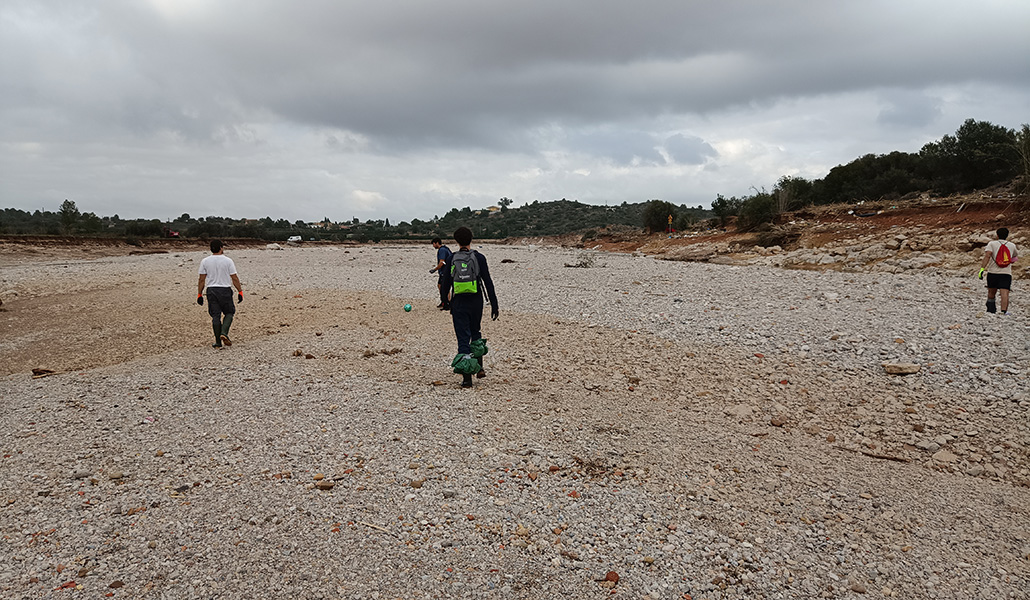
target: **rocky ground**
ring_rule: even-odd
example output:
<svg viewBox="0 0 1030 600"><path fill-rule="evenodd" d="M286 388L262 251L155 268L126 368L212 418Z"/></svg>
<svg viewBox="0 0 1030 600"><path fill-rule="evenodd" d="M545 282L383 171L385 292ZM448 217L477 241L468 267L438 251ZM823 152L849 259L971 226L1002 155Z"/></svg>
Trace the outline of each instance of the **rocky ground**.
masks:
<svg viewBox="0 0 1030 600"><path fill-rule="evenodd" d="M1030 198L1006 191L990 195L979 194L944 198L920 197L910 200L813 207L781 215L773 225L753 232L737 232L731 224L727 230L701 230L662 235L643 236L633 232L592 236L585 240L568 236L562 241L568 246L628 252L634 251L669 260L756 265L821 271L898 273L915 270L965 275L976 270L984 245L994 238L994 230L1003 226L1012 230L1011 240L1025 247L1030 239ZM1030 260L1013 267L1024 278L1030 275Z"/></svg>
<svg viewBox="0 0 1030 600"><path fill-rule="evenodd" d="M983 314L983 285L962 268L849 269L844 260L809 270L769 266L746 252L718 253L736 264L655 259L638 246L634 254L550 247L528 243L484 246L500 296L501 319L486 323L488 376L466 391L447 367L455 349L448 316L435 309L432 249L412 246L229 248L247 289L228 349L211 350L206 310L193 304L199 250L133 255L7 254L0 270L0 432L0 528L5 558L0 564L3 597L310 598L470 597L791 598L1027 598L1030 594L1030 334L1019 280L1010 317ZM910 364L912 375L890 375L883 365Z"/></svg>

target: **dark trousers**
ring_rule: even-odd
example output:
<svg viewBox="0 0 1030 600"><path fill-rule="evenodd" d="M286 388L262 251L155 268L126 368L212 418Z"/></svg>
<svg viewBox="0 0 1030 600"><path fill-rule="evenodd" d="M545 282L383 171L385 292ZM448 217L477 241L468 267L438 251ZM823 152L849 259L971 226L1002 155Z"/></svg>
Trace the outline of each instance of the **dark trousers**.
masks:
<svg viewBox="0 0 1030 600"><path fill-rule="evenodd" d="M236 309L233 298L232 288L226 287L207 287L208 308L209 314L212 318L212 322L213 326L221 326L222 314L229 315L235 315Z"/></svg>
<svg viewBox="0 0 1030 600"><path fill-rule="evenodd" d="M449 301L448 298L449 291L449 287L443 285L444 279L442 275L438 279L438 285L441 304L447 305Z"/></svg>
<svg viewBox="0 0 1030 600"><path fill-rule="evenodd" d="M471 342L482 338L481 327L484 303L481 294L457 294L452 299L450 305L453 326L457 340L459 354L471 354Z"/></svg>

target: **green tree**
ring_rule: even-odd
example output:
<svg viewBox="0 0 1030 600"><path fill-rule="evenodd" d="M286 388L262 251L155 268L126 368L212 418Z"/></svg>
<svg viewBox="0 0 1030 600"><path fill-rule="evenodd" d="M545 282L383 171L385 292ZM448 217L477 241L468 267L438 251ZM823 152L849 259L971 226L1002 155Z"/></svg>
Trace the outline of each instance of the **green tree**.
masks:
<svg viewBox="0 0 1030 600"><path fill-rule="evenodd" d="M682 231L692 228L697 224L698 219L696 215L693 211L686 211L680 213L675 219L673 225L677 230Z"/></svg>
<svg viewBox="0 0 1030 600"><path fill-rule="evenodd" d="M810 181L798 176L782 176L777 183L773 191L773 195L777 202L777 208L778 212L787 212L805 206L811 202L812 184Z"/></svg>
<svg viewBox="0 0 1030 600"><path fill-rule="evenodd" d="M746 200L741 208L738 221L738 230L743 231L750 231L765 223L769 223L773 221L777 214L777 202L773 195L763 191L756 194Z"/></svg>
<svg viewBox="0 0 1030 600"><path fill-rule="evenodd" d="M733 197L728 199L719 194L716 199L712 203L712 210L715 215L720 221L720 226L724 227L728 224L729 217L738 215L743 204L743 200Z"/></svg>
<svg viewBox="0 0 1030 600"><path fill-rule="evenodd" d="M954 188L948 191L983 188L1012 178L1019 172L1020 162L1016 133L1012 130L983 121L967 119L952 136L944 135L940 141L926 144L920 153L936 186L943 188Z"/></svg>
<svg viewBox="0 0 1030 600"><path fill-rule="evenodd" d="M645 206L642 218L644 228L650 233L661 232L666 230L669 225L670 216L675 220L676 207L671 203L659 200L650 200Z"/></svg>
<svg viewBox="0 0 1030 600"><path fill-rule="evenodd" d="M66 234L70 233L72 229L78 221L80 216L80 212L77 207L75 202L66 199L61 205L58 212L62 229Z"/></svg>
<svg viewBox="0 0 1030 600"><path fill-rule="evenodd" d="M81 215L81 226L84 231L91 234L95 234L102 230L103 223L102 219L92 212L89 212Z"/></svg>
<svg viewBox="0 0 1030 600"><path fill-rule="evenodd" d="M1018 173L1019 158L1014 131L988 122L969 119L956 131L956 136L961 168L966 178L966 183L973 189L986 187L1010 179Z"/></svg>
<svg viewBox="0 0 1030 600"><path fill-rule="evenodd" d="M1026 124L1022 124L1021 128L1016 134L1016 146L1020 159L1022 178L1022 186L1024 194L1030 193L1030 125Z"/></svg>

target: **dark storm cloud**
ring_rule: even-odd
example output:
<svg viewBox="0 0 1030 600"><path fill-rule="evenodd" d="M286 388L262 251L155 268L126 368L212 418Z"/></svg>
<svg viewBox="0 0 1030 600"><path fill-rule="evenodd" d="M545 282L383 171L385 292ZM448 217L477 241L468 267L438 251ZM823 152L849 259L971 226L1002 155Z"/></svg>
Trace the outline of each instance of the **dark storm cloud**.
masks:
<svg viewBox="0 0 1030 600"><path fill-rule="evenodd" d="M369 3L361 2L167 2L150 4L137 1L47 5L52 10L23 8L20 14L43 13L72 36L43 42L49 50L37 52L17 71L33 75L26 91L44 104L78 107L80 116L137 130L172 128L189 137L210 135L218 122L242 118L241 111L268 110L295 122L340 128L409 145L511 147L523 141L509 132L546 121L593 123L679 112L705 113L734 105L769 102L776 98L899 85L911 88L948 81L1027 78L1026 60L995 61L987 44L957 44L956 39L1006 39L1012 57L1030 52L1024 24L999 18L988 31L979 29L998 5L978 4L979 20L941 18L939 4L906 3L907 11L877 3L747 2L525 2L516 5L458 1ZM898 17L920 10L929 27L919 32Z"/></svg>
<svg viewBox="0 0 1030 600"><path fill-rule="evenodd" d="M532 3L505 6L468 2L393 4L395 12L370 14L330 3L320 20L281 34L269 49L267 38L240 40L222 71L252 74L235 93L255 99L288 118L359 131L373 137L400 138L410 143L504 145L509 130L546 121L594 124L672 113L707 113L729 106L771 102L778 98L898 85L919 87L944 81L1014 79L1027 71L1018 61L992 62L985 59L995 53L979 45L956 47L956 37L984 35L968 23L953 21L930 35L915 34L878 5L800 2L709 3L608 3L599 8L596 2ZM1024 50L1030 50L1019 25L998 22L992 36L1011 39ZM273 68L254 60L255 55L268 55ZM920 16L932 23L938 20L929 12ZM260 75L275 72L275 81ZM276 22L290 21L284 13Z"/></svg>
<svg viewBox="0 0 1030 600"><path fill-rule="evenodd" d="M70 165L56 173L98 198L111 191L86 173L98 163L121 175L120 185L154 185L175 198L182 171L229 199L238 193L225 182L260 181L275 173L275 186L255 183L249 201L274 188L269 203L296 188L313 205L343 196L370 210L406 199L490 197L497 186L545 196L550 185L582 185L581 198L654 185L678 191L694 166L723 178L708 182L775 179L786 169L817 172L860 153L915 148L954 129L964 119L1022 119L1030 94L1029 3L992 1L649 1L635 3L591 0L503 3L462 0L417 1L265 0L6 0L0 9L0 166L16 174L0 184L6 197L60 196L62 178L40 165ZM478 167L458 182L469 159ZM640 192L656 198L662 189Z"/></svg>
<svg viewBox="0 0 1030 600"><path fill-rule="evenodd" d="M588 154L612 161L615 165L628 165L636 161L651 163L661 162L662 158L656 147L656 141L652 135L638 131L607 130L573 134L566 143L570 149Z"/></svg>
<svg viewBox="0 0 1030 600"><path fill-rule="evenodd" d="M877 117L877 123L887 126L894 126L906 128L919 128L932 124L941 114L942 99L922 92L900 90L882 94L881 99L883 105Z"/></svg>
<svg viewBox="0 0 1030 600"><path fill-rule="evenodd" d="M664 145L669 157L676 162L681 164L694 165L704 164L707 159L716 157L718 153L712 146L699 137L687 136L678 134L667 139Z"/></svg>

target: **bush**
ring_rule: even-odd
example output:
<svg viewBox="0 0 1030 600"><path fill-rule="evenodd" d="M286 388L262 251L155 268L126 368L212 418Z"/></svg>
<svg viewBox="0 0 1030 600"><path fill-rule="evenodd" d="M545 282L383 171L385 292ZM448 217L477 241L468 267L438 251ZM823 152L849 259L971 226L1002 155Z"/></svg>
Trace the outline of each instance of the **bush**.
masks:
<svg viewBox="0 0 1030 600"><path fill-rule="evenodd" d="M673 226L678 231L684 231L695 227L698 221L697 216L693 213L682 213L676 217Z"/></svg>
<svg viewBox="0 0 1030 600"><path fill-rule="evenodd" d="M652 200L647 203L643 213L643 225L648 233L665 232L669 224L669 217L672 216L675 220L676 207L672 204L668 202L657 200Z"/></svg>
<svg viewBox="0 0 1030 600"><path fill-rule="evenodd" d="M718 226L726 227L731 217L739 215L741 209L744 203L743 199L732 197L728 199L719 194L716 199L711 204L712 210L719 221Z"/></svg>
<svg viewBox="0 0 1030 600"><path fill-rule="evenodd" d="M738 230L745 231L752 231L760 225L764 223L771 223L777 215L777 203L773 196L767 193L759 193L746 200L741 208L738 223Z"/></svg>

